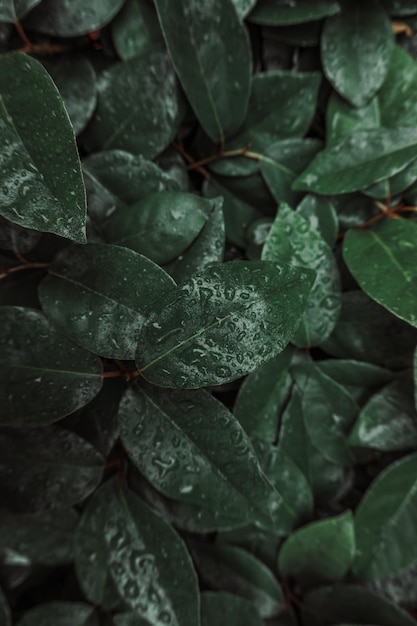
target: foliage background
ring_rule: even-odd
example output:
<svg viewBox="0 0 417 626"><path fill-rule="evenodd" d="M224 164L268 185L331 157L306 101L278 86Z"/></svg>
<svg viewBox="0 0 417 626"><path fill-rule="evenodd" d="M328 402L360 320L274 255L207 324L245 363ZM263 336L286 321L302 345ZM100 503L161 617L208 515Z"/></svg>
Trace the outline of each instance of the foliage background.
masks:
<svg viewBox="0 0 417 626"><path fill-rule="evenodd" d="M417 341L417 38L416 0L175 0L1 0L0 5L0 324L0 626L219 626L412 626L417 614L417 427L414 354Z"/></svg>

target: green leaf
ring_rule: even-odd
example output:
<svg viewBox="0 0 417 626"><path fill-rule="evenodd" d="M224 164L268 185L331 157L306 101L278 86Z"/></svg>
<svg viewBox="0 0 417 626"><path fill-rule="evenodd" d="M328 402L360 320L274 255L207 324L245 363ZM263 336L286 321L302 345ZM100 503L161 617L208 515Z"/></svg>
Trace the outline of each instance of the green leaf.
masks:
<svg viewBox="0 0 417 626"><path fill-rule="evenodd" d="M38 4L39 4L41 0L2 0L0 8L0 21L10 22L14 22L18 19L22 18L33 8Z"/></svg>
<svg viewBox="0 0 417 626"><path fill-rule="evenodd" d="M284 351L259 366L244 380L237 395L234 407L234 414L248 435L270 442L274 442L277 436L280 415L289 397L292 381L289 374L289 366L295 350L288 346Z"/></svg>
<svg viewBox="0 0 417 626"><path fill-rule="evenodd" d="M45 60L43 64L53 79L60 93L74 129L75 134L79 134L87 125L93 114L97 103L96 76L93 68L90 62L84 57L79 57L72 55L71 57L67 56L63 56Z"/></svg>
<svg viewBox="0 0 417 626"><path fill-rule="evenodd" d="M415 520L417 513L417 454L413 454L393 463L378 476L371 485L357 508L355 516L355 523L357 542L357 552L353 568L357 578L368 580L382 578L394 573L412 563L417 557L416 540L416 527Z"/></svg>
<svg viewBox="0 0 417 626"><path fill-rule="evenodd" d="M313 21L339 12L340 8L338 3L332 0L317 0L313 3L309 0L294 0L290 3L286 0L258 0L256 7L251 13L249 19L258 24L275 26L280 25L289 25L303 23Z"/></svg>
<svg viewBox="0 0 417 626"><path fill-rule="evenodd" d="M257 0L232 0L236 10L240 19L242 19L247 16L247 14L251 11L255 4L256 4Z"/></svg>
<svg viewBox="0 0 417 626"><path fill-rule="evenodd" d="M65 0L43 0L39 7L32 11L25 23L28 28L44 33L55 36L64 37L74 37L86 34L90 32L101 28L113 18L123 5L124 0L90 0L87 8L82 0L73 0L69 3Z"/></svg>
<svg viewBox="0 0 417 626"><path fill-rule="evenodd" d="M416 83L417 79L417 64L414 58L399 46L395 46L392 55L386 79L382 87L378 93L378 99L380 111L381 125L387 127L396 128L400 125L403 127L416 127L417 104L416 105L417 91Z"/></svg>
<svg viewBox="0 0 417 626"><path fill-rule="evenodd" d="M2 330L0 338L0 403L2 407L1 424L21 427L46 425L56 421L85 405L97 395L102 385L102 366L98 359L61 336L49 323L41 312L28 308L1 306L0 311L0 323Z"/></svg>
<svg viewBox="0 0 417 626"><path fill-rule="evenodd" d="M73 433L54 427L39 429L29 428L21 429L1 428L0 433L0 448L1 452L0 479L3 496L13 511L36 512L79 503L95 490L102 477L104 462L102 456L88 443Z"/></svg>
<svg viewBox="0 0 417 626"><path fill-rule="evenodd" d="M377 0L368 0L365 6L343 0L340 13L327 19L324 26L321 39L321 56L324 73L337 91L345 98L355 106L364 106L380 88L386 78L394 45L394 39L389 16Z"/></svg>
<svg viewBox="0 0 417 626"><path fill-rule="evenodd" d="M300 172L305 168L320 149L322 143L317 140L311 139L289 139L274 143L267 148L260 162L260 169L267 185L273 196L278 203L285 202L291 205L296 205L301 199L303 194L292 190L292 184L295 180Z"/></svg>
<svg viewBox="0 0 417 626"><path fill-rule="evenodd" d="M236 132L244 121L247 109L250 87L251 58L248 34L239 19L232 0L207 0L203 11L199 5L190 4L187 0L179 0L174 4L169 0L154 0L165 39L175 68L188 99L205 132L216 142Z"/></svg>
<svg viewBox="0 0 417 626"><path fill-rule="evenodd" d="M154 53L115 64L101 73L98 79L98 103L95 115L87 130L87 142L92 151L119 149L152 159L168 146L175 136L184 113L184 101L171 63L166 53Z"/></svg>
<svg viewBox="0 0 417 626"><path fill-rule="evenodd" d="M191 388L223 383L240 377L252 371L263 362L275 356L284 349L299 323L312 282L312 271L280 265L273 262L257 261L236 261L218 266L213 266L179 286L175 298L162 300L162 308L149 317L143 328L138 341L137 365L147 380L164 387Z"/></svg>
<svg viewBox="0 0 417 626"><path fill-rule="evenodd" d="M190 193L163 191L153 193L135 205L116 211L103 225L103 231L108 241L121 246L125 246L146 256L157 264L165 264L175 259L186 250L201 232L217 203Z"/></svg>
<svg viewBox="0 0 417 626"><path fill-rule="evenodd" d="M85 603L77 602L63 602L50 602L39 605L27 612L19 622L19 626L50 626L52 623L55 626L99 626L98 615L94 607Z"/></svg>
<svg viewBox="0 0 417 626"><path fill-rule="evenodd" d="M50 321L83 348L104 357L129 360L134 358L139 330L147 317L153 310L153 303L159 294L175 290L175 283L163 270L148 259L126 248L101 244L88 244L82 247L72 246L64 249L55 258L49 274L41 283L39 289L39 298L44 311ZM142 277L137 284L137 276Z"/></svg>
<svg viewBox="0 0 417 626"><path fill-rule="evenodd" d="M39 231L37 231L19 226L11 222L0 216L0 248L7 250L16 250L23 254L29 252L39 241L42 235Z"/></svg>
<svg viewBox="0 0 417 626"><path fill-rule="evenodd" d="M48 74L39 62L24 54L16 52L1 56L0 65L0 125L2 129L3 150L0 156L1 171L0 176L0 213L9 220L22 226L53 233L81 243L85 243L85 214L86 210L85 191L81 175L81 169L72 127L58 91ZM28 89L31 94L31 106L28 112L27 99Z"/></svg>
<svg viewBox="0 0 417 626"><path fill-rule="evenodd" d="M222 185L220 181L211 176L205 182L203 186L203 193L206 198L215 198L219 196L223 197L223 203L222 208L225 226L225 231L227 239L243 249L246 245L246 234L248 226L261 215L257 210L239 198Z"/></svg>
<svg viewBox="0 0 417 626"><path fill-rule="evenodd" d="M188 543L195 563L201 578L207 587L229 592L238 595L251 602L255 607L260 615L265 619L278 615L285 609L285 602L281 588L271 571L259 560L242 548L218 543L204 543L193 540Z"/></svg>
<svg viewBox="0 0 417 626"><path fill-rule="evenodd" d="M312 269L316 274L316 278L307 300L306 308L300 325L292 340L298 347L314 346L319 344L330 335L336 324L340 313L341 302L339 273L336 262L331 250L318 231L310 227L309 222L285 204L281 204L278 213L277 217L272 226L262 252L262 259Z"/></svg>
<svg viewBox="0 0 417 626"><path fill-rule="evenodd" d="M117 53L121 59L125 61L141 55L147 55L164 49L165 45L154 6L152 2L137 0L127 0L121 10L111 24L112 40Z"/></svg>
<svg viewBox="0 0 417 626"><path fill-rule="evenodd" d="M223 203L223 198L217 198L213 204L213 208L207 220L200 233L188 249L167 267L165 268L177 283L183 282L195 274L216 263L221 263L223 260L225 245L225 225L222 207Z"/></svg>
<svg viewBox="0 0 417 626"><path fill-rule="evenodd" d="M262 626L263 623L258 613L249 602L233 595L226 593L205 592L201 594L201 626L217 626L223 623L229 626Z"/></svg>
<svg viewBox="0 0 417 626"><path fill-rule="evenodd" d="M332 334L321 346L328 354L345 359L354 359L397 369L406 367L411 365L413 349L417 342L417 331L408 324L393 316L385 309L372 300L360 289L342 293L342 308L339 320ZM396 341L391 341L394 336Z"/></svg>
<svg viewBox="0 0 417 626"><path fill-rule="evenodd" d="M415 626L415 621L404 610L371 591L358 585L338 584L330 586L325 586L311 592L303 599L303 622L307 626L334 626L334 624L348 623L365 625L392 626Z"/></svg>
<svg viewBox="0 0 417 626"><path fill-rule="evenodd" d="M338 231L338 217L334 206L331 201L324 197L316 196L308 193L303 199L296 209L299 214L309 222L311 228L316 229L329 247L333 247L336 242Z"/></svg>
<svg viewBox="0 0 417 626"><path fill-rule="evenodd" d="M381 114L378 97L374 96L368 103L360 107L353 106L335 92L331 92L326 111L326 146L329 147L338 144L347 136L359 131L374 129L382 126L381 121ZM397 121L402 118L397 118Z"/></svg>
<svg viewBox="0 0 417 626"><path fill-rule="evenodd" d="M0 619L3 626L11 626L12 622L11 621L11 615L10 608L8 604L7 600L1 588L0 589Z"/></svg>
<svg viewBox="0 0 417 626"><path fill-rule="evenodd" d="M417 447L417 415L414 404L413 389L411 382L408 378L403 377L391 383L371 397L360 413L357 421L349 437L349 444L353 446L372 448L383 451L404 450L412 449Z"/></svg>
<svg viewBox="0 0 417 626"><path fill-rule="evenodd" d="M347 511L341 515L314 522L294 532L284 543L279 553L278 566L281 575L285 577L293 576L302 587L308 587L327 582L335 582L344 578L351 566L355 552L355 540L353 520L351 512Z"/></svg>
<svg viewBox="0 0 417 626"><path fill-rule="evenodd" d="M40 564L52 567L73 561L73 536L80 517L73 509L63 508L36 514L16 515L3 510L0 520L0 550L7 555L9 552L18 557L20 562L30 564Z"/></svg>
<svg viewBox="0 0 417 626"><path fill-rule="evenodd" d="M370 388L375 387L379 387L392 380L392 373L385 369L371 364L353 360L343 359L331 359L327 360L320 360L315 364L318 369L331 378L340 384L346 386L360 386L364 385Z"/></svg>
<svg viewBox="0 0 417 626"><path fill-rule="evenodd" d="M414 0L383 0L382 3L390 14L396 16L405 16L414 15L416 12L416 6Z"/></svg>
<svg viewBox="0 0 417 626"><path fill-rule="evenodd" d="M110 579L126 606L148 621L150 626L156 626L161 623L178 624L182 626L199 626L199 603L197 581L190 557L181 539L169 524L145 505L141 499L128 490L119 488L113 479L102 486L88 503L76 536L75 544L77 573L86 594L91 600L101 602L106 584Z"/></svg>
<svg viewBox="0 0 417 626"><path fill-rule="evenodd" d="M417 298L412 287L417 281L417 251L415 244L417 233L417 224L403 219L391 220L387 219L376 225L374 230L358 231L350 230L344 240L343 251L344 259L351 273L362 288L368 295L395 315L417 328Z"/></svg>
<svg viewBox="0 0 417 626"><path fill-rule="evenodd" d="M380 128L356 132L346 137L335 145L325 149L317 155L303 173L298 177L293 185L293 189L311 191L324 195L341 194L363 189L374 183L394 175L403 169L417 157L417 130L401 128L393 129Z"/></svg>
<svg viewBox="0 0 417 626"><path fill-rule="evenodd" d="M242 522L257 521L261 524L271 526L278 532L285 532L291 525L293 515L281 497L266 480L260 469L255 453L242 428L226 407L203 390L178 391L157 389L152 386L136 386L125 393L119 409L119 417L121 437L128 454L141 473L160 491L171 498L201 506Z"/></svg>

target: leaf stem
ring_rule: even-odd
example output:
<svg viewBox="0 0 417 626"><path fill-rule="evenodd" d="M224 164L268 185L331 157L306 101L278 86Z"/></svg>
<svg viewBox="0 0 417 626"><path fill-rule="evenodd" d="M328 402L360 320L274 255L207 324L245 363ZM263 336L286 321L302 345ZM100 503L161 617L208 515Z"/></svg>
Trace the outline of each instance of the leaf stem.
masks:
<svg viewBox="0 0 417 626"><path fill-rule="evenodd" d="M10 268L0 273L0 280L6 278L11 275L20 271L28 269L49 269L51 263L36 263L26 262L24 264Z"/></svg>
<svg viewBox="0 0 417 626"><path fill-rule="evenodd" d="M257 160L261 160L263 157L263 155L259 153L253 152L249 150L250 144L242 148L233 150L226 151L221 147L218 153L215 154L195 162L191 163L187 168L189 171L195 169L199 168L203 166L224 158L231 158L240 156L251 159Z"/></svg>

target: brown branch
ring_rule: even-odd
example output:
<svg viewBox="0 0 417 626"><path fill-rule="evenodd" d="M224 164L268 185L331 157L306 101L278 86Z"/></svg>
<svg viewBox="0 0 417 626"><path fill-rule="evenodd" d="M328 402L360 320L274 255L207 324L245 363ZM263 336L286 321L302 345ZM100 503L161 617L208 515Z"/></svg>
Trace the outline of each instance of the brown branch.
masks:
<svg viewBox="0 0 417 626"><path fill-rule="evenodd" d="M262 154L249 151L249 145L242 148L233 150L225 151L222 149L217 153L201 160L196 162L191 163L187 168L189 170L197 169L198 168L224 158L243 157L256 160L259 160L263 158Z"/></svg>
<svg viewBox="0 0 417 626"><path fill-rule="evenodd" d="M26 263L21 265L13 267L0 273L0 280L6 278L11 275L20 271L28 269L49 269L51 263Z"/></svg>

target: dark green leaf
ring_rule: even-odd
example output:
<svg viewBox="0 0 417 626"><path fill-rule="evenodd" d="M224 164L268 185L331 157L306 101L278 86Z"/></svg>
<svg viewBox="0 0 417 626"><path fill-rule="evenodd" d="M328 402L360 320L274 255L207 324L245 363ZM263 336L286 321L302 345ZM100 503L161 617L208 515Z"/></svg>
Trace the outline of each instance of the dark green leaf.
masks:
<svg viewBox="0 0 417 626"><path fill-rule="evenodd" d="M274 442L277 436L280 416L289 396L292 381L288 372L294 349L289 347L275 357L267 361L254 370L244 381L239 390L234 407L234 414L248 435L270 442Z"/></svg>
<svg viewBox="0 0 417 626"><path fill-rule="evenodd" d="M359 386L364 385L371 388L381 386L388 382L392 379L392 373L389 371L380 367L359 361L343 359L330 359L328 360L321 360L316 363L316 367L325 374L333 379L342 385L349 386Z"/></svg>
<svg viewBox="0 0 417 626"><path fill-rule="evenodd" d="M366 130L378 128L381 126L381 114L378 97L373 97L366 105L359 107L350 104L335 92L333 92L329 99L326 111L326 147L339 144L346 137L356 132Z"/></svg>
<svg viewBox="0 0 417 626"><path fill-rule="evenodd" d="M394 44L394 39L389 16L377 0L368 0L365 5L342 0L340 13L327 19L324 26L321 41L321 55L324 71L327 77L338 92L355 106L362 106L366 104L382 85L386 77Z"/></svg>
<svg viewBox="0 0 417 626"><path fill-rule="evenodd" d="M417 493L417 453L403 458L392 464L376 478L361 501L355 515L355 524L357 543L357 552L353 568L355 573L359 578L371 580L381 578L393 574L415 561L417 557L416 539Z"/></svg>
<svg viewBox="0 0 417 626"><path fill-rule="evenodd" d="M416 576L417 572L417 561L414 561L412 564L385 578L374 580L370 583L369 587L392 602L405 606L414 606L417 601L417 580Z"/></svg>
<svg viewBox="0 0 417 626"><path fill-rule="evenodd" d="M216 205L215 201L206 199L190 193L180 192L161 191L149 195L143 200L131 207L120 209L111 216L103 226L104 234L109 242L128 247L146 256L156 263L165 264L173 260L183 253L198 236L208 220L213 209Z"/></svg>
<svg viewBox="0 0 417 626"><path fill-rule="evenodd" d="M79 602L48 602L37 606L24 614L23 618L19 621L19 626L57 626L99 626L98 616L93 606Z"/></svg>
<svg viewBox="0 0 417 626"><path fill-rule="evenodd" d="M217 201L213 202L213 208L207 220L200 233L188 249L166 268L177 283L183 282L198 272L202 271L209 266L223 261L225 242L225 225L222 207L223 203L223 198L217 198Z"/></svg>
<svg viewBox="0 0 417 626"><path fill-rule="evenodd" d="M63 100L75 132L77 135L84 129L92 116L95 109L97 100L96 85L96 76L93 68L91 64L86 58L82 57L67 56L47 60L43 62L44 65L56 84Z"/></svg>
<svg viewBox="0 0 417 626"><path fill-rule="evenodd" d="M241 596L252 603L263 618L270 618L282 612L285 607L285 602L281 588L273 574L263 563L248 552L238 547L225 545L220 543L214 544L193 541L189 543L194 561L202 579L208 587L225 591Z"/></svg>
<svg viewBox="0 0 417 626"><path fill-rule="evenodd" d="M307 300L306 308L300 325L292 340L299 347L314 346L319 344L330 335L336 324L340 313L341 302L339 273L332 251L316 229L311 228L309 222L285 204L281 204L275 221L272 226L262 252L262 259L312 269L316 274L316 278Z"/></svg>
<svg viewBox="0 0 417 626"><path fill-rule="evenodd" d="M169 0L154 0L167 45L180 80L195 113L205 131L215 142L236 132L245 119L250 89L251 56L247 32L239 19L232 0L208 0L204 6L204 10L197 4L191 4L186 0L179 0L174 4Z"/></svg>
<svg viewBox="0 0 417 626"><path fill-rule="evenodd" d="M223 593L205 592L201 594L201 626L217 626L220 624L226 624L229 626L262 626L263 623L258 613L249 602L228 593Z"/></svg>
<svg viewBox="0 0 417 626"><path fill-rule="evenodd" d="M69 508L63 508L36 514L18 515L2 511L0 522L0 550L7 556L8 552L18 555L20 560L29 564L42 564L50 567L73 561L73 535L79 520L77 513Z"/></svg>
<svg viewBox="0 0 417 626"><path fill-rule="evenodd" d="M284 349L299 323L312 282L312 271L280 265L273 262L257 261L236 261L217 266L213 266L179 286L175 299L162 301L163 308L147 319L138 341L137 365L147 380L164 387L192 388L223 383L240 377L252 371L263 362L275 356Z"/></svg>
<svg viewBox="0 0 417 626"><path fill-rule="evenodd" d="M0 248L8 250L16 250L23 254L29 252L39 241L42 235L39 231L21 227L11 222L0 216Z"/></svg>
<svg viewBox="0 0 417 626"><path fill-rule="evenodd" d="M301 586L308 587L327 582L335 582L344 578L351 566L355 552L355 540L353 520L351 512L347 511L341 515L314 522L294 532L285 542L280 550L278 563L279 571L284 577L293 576Z"/></svg>
<svg viewBox="0 0 417 626"><path fill-rule="evenodd" d="M27 26L34 30L51 35L62 37L73 37L85 34L100 28L110 21L120 9L122 7L124 0L90 0L87 7L83 0L73 0L69 3L65 0L43 0L39 7L32 11L26 22Z"/></svg>
<svg viewBox="0 0 417 626"><path fill-rule="evenodd" d="M260 168L263 176L273 196L278 203L285 202L291 205L296 205L301 199L303 194L292 190L292 183L296 180L297 176L308 164L320 149L322 143L317 140L311 139L288 139L272 144L267 148L263 157L260 162Z"/></svg>
<svg viewBox="0 0 417 626"><path fill-rule="evenodd" d="M0 193L0 214L15 223L38 230L55 233L81 243L85 242L85 214L86 210L85 193L74 134L61 98L51 78L39 62L21 53L11 53L0 57L0 120L3 150L1 154ZM31 94L31 104L29 112L27 101L28 89Z"/></svg>
<svg viewBox="0 0 417 626"><path fill-rule="evenodd" d="M33 8L38 4L39 4L41 0L2 0L0 8L0 21L10 22L14 22L18 19L22 18Z"/></svg>
<svg viewBox="0 0 417 626"><path fill-rule="evenodd" d="M102 244L88 244L84 247L72 246L61 251L54 261L49 274L41 284L39 290L39 297L44 311L50 321L82 347L92 352L108 358L133 359L136 351L138 333L146 318L153 310L153 302L160 294L174 290L176 284L162 269L145 257L125 248Z"/></svg>
<svg viewBox="0 0 417 626"><path fill-rule="evenodd" d="M38 426L53 423L86 404L99 393L102 383L102 367L100 361L59 334L49 323L41 312L31 309L2 306L0 310L0 323L2 330L0 338L0 403L2 407L1 424L15 426Z"/></svg>
<svg viewBox="0 0 417 626"><path fill-rule="evenodd" d="M251 11L255 4L256 4L257 0L232 0L239 17L242 19Z"/></svg>
<svg viewBox="0 0 417 626"><path fill-rule="evenodd" d="M370 399L360 412L359 417L349 437L349 443L353 446L372 448L383 451L400 450L408 450L417 447L417 415L414 405L413 388L410 380L403 378L393 382L374 395Z"/></svg>
<svg viewBox="0 0 417 626"><path fill-rule="evenodd" d="M368 295L395 315L412 325L417 327L417 297L414 290L414 286L417 282L417 251L415 244L417 233L417 224L403 219L391 220L387 219L376 225L375 230L349 231L344 241L343 252L344 259L351 273L362 288Z"/></svg>
<svg viewBox="0 0 417 626"><path fill-rule="evenodd" d="M141 55L148 55L159 50L163 50L165 46L155 9L152 2L148 0L127 0L122 9L113 21L111 26L112 30L112 37L115 49L122 60L128 60Z"/></svg>
<svg viewBox="0 0 417 626"><path fill-rule="evenodd" d="M77 573L84 590L91 600L101 602L105 591L105 586L110 579L127 607L149 622L150 626L175 623L185 626L199 626L197 581L188 552L179 537L169 524L145 505L140 498L129 491L120 489L114 480L103 485L88 503L76 536L75 544Z"/></svg>
<svg viewBox="0 0 417 626"><path fill-rule="evenodd" d="M399 172L403 169L417 157L417 130L401 128L393 129L381 128L355 132L343 139L335 145L325 149L316 156L304 172L298 177L293 185L293 189L311 191L324 195L341 194L363 189L376 182L389 177Z"/></svg>
<svg viewBox="0 0 417 626"><path fill-rule="evenodd" d="M417 12L415 0L382 0L382 4L391 15L398 16L404 16L413 15Z"/></svg>
<svg viewBox="0 0 417 626"><path fill-rule="evenodd" d="M167 53L154 53L115 64L100 74L97 85L98 91L98 106L94 117L88 128L88 144L94 151L119 149L151 159L161 152L173 140L184 113L184 104L182 95Z"/></svg>
<svg viewBox="0 0 417 626"><path fill-rule="evenodd" d="M0 480L3 494L12 510L27 512L37 512L78 503L85 499L98 485L102 477L104 462L102 456L88 443L73 433L53 427L38 429L21 429L1 428L0 433Z"/></svg>
<svg viewBox="0 0 417 626"><path fill-rule="evenodd" d="M416 127L417 104L417 89L416 85L417 77L417 65L415 59L399 46L395 46L392 56L386 80L378 94L378 99L380 111L381 126L396 128L400 125L402 127Z"/></svg>
<svg viewBox="0 0 417 626"><path fill-rule="evenodd" d="M323 239L329 247L333 247L336 242L338 230L338 219L336 211L333 204L326 198L309 194L308 193L297 207L297 212L309 222L310 227L318 231Z"/></svg>
<svg viewBox="0 0 417 626"><path fill-rule="evenodd" d="M403 610L370 590L357 585L339 584L331 586L326 586L310 592L303 601L303 623L307 626L334 626L334 624L348 623L361 625L396 626L415 626L415 621Z"/></svg>
<svg viewBox="0 0 417 626"><path fill-rule="evenodd" d="M11 621L11 614L9 606L3 592L0 587L0 616L1 624L4 626L11 626L12 622Z"/></svg>
<svg viewBox="0 0 417 626"><path fill-rule="evenodd" d="M248 522L254 521L271 526L278 532L285 532L291 525L293 514L281 497L266 480L260 469L255 453L242 428L227 408L203 390L177 391L156 389L147 385L131 389L126 392L120 406L119 415L121 438L130 457L139 470L156 488L169 497L220 512L226 517Z"/></svg>
<svg viewBox="0 0 417 626"><path fill-rule="evenodd" d="M264 24L273 26L278 25L289 25L302 23L316 20L337 13L340 9L339 4L332 0L317 0L313 3L309 0L293 0L290 2L287 0L258 0L257 5L250 15L250 21L260 24Z"/></svg>

